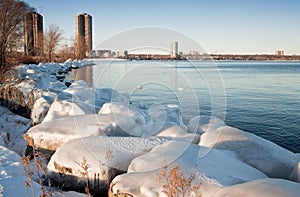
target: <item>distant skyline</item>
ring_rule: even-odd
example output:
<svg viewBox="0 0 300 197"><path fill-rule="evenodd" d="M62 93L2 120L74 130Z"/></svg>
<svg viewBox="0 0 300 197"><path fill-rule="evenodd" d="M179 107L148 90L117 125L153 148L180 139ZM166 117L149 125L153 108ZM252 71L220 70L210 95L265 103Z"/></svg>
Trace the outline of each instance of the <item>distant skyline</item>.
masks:
<svg viewBox="0 0 300 197"><path fill-rule="evenodd" d="M64 37L68 39L75 38L75 15L86 12L93 17L93 48L98 49L102 42L114 35L130 29L150 26L171 29L182 33L194 40L204 49L209 53L238 54L274 54L276 50L283 50L287 55L300 54L300 1L296 0L250 0L246 1L234 0L197 0L177 1L163 0L144 1L130 0L125 1L117 0L113 1L77 0L24 0L30 5L36 9L44 18L44 30L51 24L57 24L63 31ZM188 48L181 48L181 44L179 41L179 50L187 52Z"/></svg>

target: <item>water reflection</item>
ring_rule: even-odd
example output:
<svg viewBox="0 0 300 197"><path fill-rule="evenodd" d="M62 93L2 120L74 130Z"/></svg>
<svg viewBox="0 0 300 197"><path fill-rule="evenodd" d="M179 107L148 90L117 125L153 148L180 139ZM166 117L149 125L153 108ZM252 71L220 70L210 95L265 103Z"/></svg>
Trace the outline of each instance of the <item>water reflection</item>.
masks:
<svg viewBox="0 0 300 197"><path fill-rule="evenodd" d="M70 75L74 75L72 76L69 77L75 81L83 80L87 82L88 87L93 87L93 66L85 66L87 67L82 67L73 71Z"/></svg>

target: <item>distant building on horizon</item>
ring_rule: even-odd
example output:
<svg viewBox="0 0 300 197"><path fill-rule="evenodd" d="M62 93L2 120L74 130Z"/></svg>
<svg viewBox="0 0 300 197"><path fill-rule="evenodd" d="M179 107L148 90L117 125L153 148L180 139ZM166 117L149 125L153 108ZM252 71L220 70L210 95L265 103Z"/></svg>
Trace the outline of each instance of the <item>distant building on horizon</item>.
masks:
<svg viewBox="0 0 300 197"><path fill-rule="evenodd" d="M76 56L79 58L83 58L89 55L92 50L92 16L86 13L84 13L76 15L75 20L76 24Z"/></svg>
<svg viewBox="0 0 300 197"><path fill-rule="evenodd" d="M282 50L276 50L275 53L276 56L284 56L284 51Z"/></svg>
<svg viewBox="0 0 300 197"><path fill-rule="evenodd" d="M173 44L172 42L171 49L171 58L177 59L178 57L178 53L179 55L178 50L178 43L176 40Z"/></svg>
<svg viewBox="0 0 300 197"><path fill-rule="evenodd" d="M24 51L25 55L35 56L40 55L43 53L43 16L35 12L28 12L24 17L23 25L24 31Z"/></svg>

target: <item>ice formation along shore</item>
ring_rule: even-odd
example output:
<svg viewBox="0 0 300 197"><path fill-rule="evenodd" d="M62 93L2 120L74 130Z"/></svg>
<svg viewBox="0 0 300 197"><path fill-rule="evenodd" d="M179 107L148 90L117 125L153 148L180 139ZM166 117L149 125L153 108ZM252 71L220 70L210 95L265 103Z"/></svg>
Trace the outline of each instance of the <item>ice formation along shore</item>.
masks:
<svg viewBox="0 0 300 197"><path fill-rule="evenodd" d="M38 178L35 173L31 188L26 188L23 183L29 179L20 158L25 154L26 144L33 146L39 150L48 154L49 158L40 161L46 165L47 176L42 176L45 181L48 177L53 182L69 190L83 191L88 186L90 192L97 194L107 193L111 196L133 196L162 197L167 195L172 185L172 181L185 180L175 188L186 196L218 197L225 196L284 196L295 197L300 195L300 156L280 147L275 144L250 133L228 126L218 118L205 116L199 116L192 118L187 126L183 124L180 106L171 104L167 105L152 105L144 102L137 106L130 104L130 98L127 94L108 88L91 88L83 81L71 83L63 79L66 71L73 67L80 67L87 63L67 61L63 64L20 65L17 69L19 82L9 82L22 91L26 100L29 94L34 94L34 106L31 112L31 120L15 115L1 107L0 167L1 173L0 194L4 196L24 196L37 195L41 192ZM56 196L85 196L81 193L56 191L53 187L46 186L47 190L54 192ZM35 165L33 161L31 165L34 169ZM30 121L34 126L30 127Z"/></svg>

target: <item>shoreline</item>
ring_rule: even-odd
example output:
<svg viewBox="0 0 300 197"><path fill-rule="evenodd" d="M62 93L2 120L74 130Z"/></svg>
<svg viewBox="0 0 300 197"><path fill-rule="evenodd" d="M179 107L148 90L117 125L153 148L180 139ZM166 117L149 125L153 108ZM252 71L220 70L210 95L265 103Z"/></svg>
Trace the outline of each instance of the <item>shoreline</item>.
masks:
<svg viewBox="0 0 300 197"><path fill-rule="evenodd" d="M56 152L42 161L47 170L47 177L70 190L83 191L87 183L89 191L95 194L104 194L112 197L121 196L148 196L150 190L155 192L151 196L166 195L163 191L164 183L160 181L152 181L160 177L172 177L169 170L177 170L181 175L181 179L196 177L196 184L200 185L194 193L218 197L223 196L228 191L248 191L248 187L252 188L250 196L255 194L268 195L270 191L279 188L276 195L293 197L298 195L300 191L299 176L300 155L292 152L251 133L243 131L227 125L221 120L215 117L198 115L190 119L188 125L182 122L181 106L168 104L163 107L157 107L142 103L136 106L132 105L128 96L110 88L89 88L85 81L72 82L68 87L65 80L61 81L56 75L67 75L65 71L72 67L76 68L88 65L74 62L67 62L63 64L52 64L24 65L19 67L21 83L12 84L20 90L28 104L30 93L35 97L30 117L33 124L28 131L4 133L0 136L0 146L2 138L4 142L11 139L11 135L23 136L22 143L33 146L39 150ZM15 184L10 176L6 176L5 183ZM264 190L253 190L253 184L261 187ZM31 161L31 165L35 165L36 158ZM4 152L9 151L3 148L0 152ZM295 193L288 189L295 188ZM193 188L190 182L188 187ZM40 179L35 179L37 184ZM161 169L167 170L162 173ZM2 125L9 127L6 123Z"/></svg>
<svg viewBox="0 0 300 197"><path fill-rule="evenodd" d="M142 61L194 61L192 60L199 61L206 61L204 60L211 61L300 61L300 55L285 55L281 56L275 55L223 55L219 54L199 55L184 55L180 56L177 58L172 58L168 55L146 54L129 54L128 57L112 58L87 58L90 59L111 60L115 60Z"/></svg>

